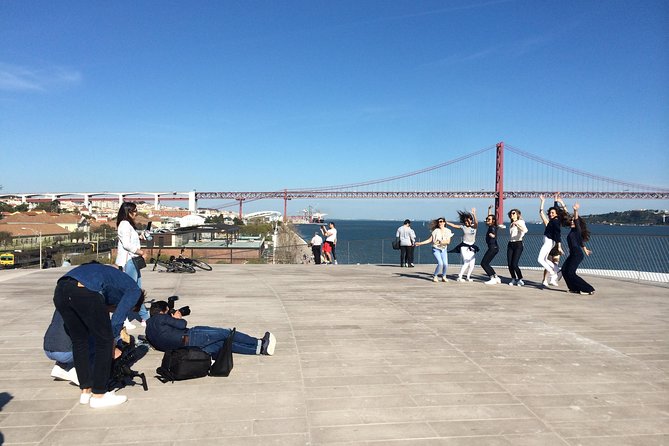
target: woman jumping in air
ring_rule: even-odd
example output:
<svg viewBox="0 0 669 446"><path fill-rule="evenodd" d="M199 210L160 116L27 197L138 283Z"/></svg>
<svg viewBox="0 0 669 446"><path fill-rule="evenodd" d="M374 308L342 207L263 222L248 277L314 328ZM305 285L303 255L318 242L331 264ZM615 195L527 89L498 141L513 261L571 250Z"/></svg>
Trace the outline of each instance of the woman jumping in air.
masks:
<svg viewBox="0 0 669 446"><path fill-rule="evenodd" d="M457 279L458 282L464 282L463 276L466 272L466 280L472 283L471 275L475 265L475 255L479 248L475 245L475 241L478 224L476 217L476 210L472 207L471 213L463 211L458 211L459 220L461 224L459 225L446 222L447 225L457 229L462 229L463 233L462 242L452 250L461 254L463 264Z"/></svg>
<svg viewBox="0 0 669 446"><path fill-rule="evenodd" d="M446 222L443 217L433 221L431 227L431 236L427 239L421 242L416 243L415 246L420 246L425 244L432 243L433 253L437 261L437 265L433 277L433 282L438 282L440 276L442 282L449 282L446 276L446 272L448 265L448 255L447 248L453 235L452 231L445 227Z"/></svg>
<svg viewBox="0 0 669 446"><path fill-rule="evenodd" d="M556 194L555 198L556 204L547 211L548 217L544 212L544 207L545 199L543 195L540 196L540 216L545 226L543 242L537 259L541 266L547 271L549 278L548 285L554 286L558 286L558 265L552 262L548 259L551 250L556 246L559 254L563 254L561 243L561 233L560 231L561 221L564 217L564 211L561 212L557 202L560 201L559 194Z"/></svg>
<svg viewBox="0 0 669 446"><path fill-rule="evenodd" d="M489 207L486 219L487 228L486 237L487 250L481 262L481 266L489 277L489 281L483 282L487 285L493 285L500 284L501 280L497 275L495 271L490 264L490 263L499 252L499 247L497 241L497 231L498 227L496 218L492 213L492 207Z"/></svg>
<svg viewBox="0 0 669 446"><path fill-rule="evenodd" d="M526 224L522 218L521 213L518 209L512 209L508 214L511 221L509 228L509 233L510 237L507 247L507 258L508 268L512 279L509 285L525 286L524 285L522 273L519 267L519 260L524 248L523 245L523 237L528 231Z"/></svg>

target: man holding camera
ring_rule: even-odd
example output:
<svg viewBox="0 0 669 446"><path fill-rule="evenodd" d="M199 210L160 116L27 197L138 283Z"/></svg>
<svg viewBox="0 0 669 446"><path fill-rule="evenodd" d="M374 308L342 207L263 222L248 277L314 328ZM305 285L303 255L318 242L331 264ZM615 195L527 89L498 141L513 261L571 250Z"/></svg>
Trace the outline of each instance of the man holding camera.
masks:
<svg viewBox="0 0 669 446"><path fill-rule="evenodd" d="M146 336L151 345L159 351L168 351L187 346L200 348L215 359L231 332L230 329L205 326L196 326L189 329L183 316L190 314L190 309L186 306L177 310L173 309L174 296L167 301L156 301L151 305L150 312L151 317L147 320ZM276 344L276 338L268 331L261 339L253 337L236 330L233 340L232 351L236 353L251 355L273 355Z"/></svg>

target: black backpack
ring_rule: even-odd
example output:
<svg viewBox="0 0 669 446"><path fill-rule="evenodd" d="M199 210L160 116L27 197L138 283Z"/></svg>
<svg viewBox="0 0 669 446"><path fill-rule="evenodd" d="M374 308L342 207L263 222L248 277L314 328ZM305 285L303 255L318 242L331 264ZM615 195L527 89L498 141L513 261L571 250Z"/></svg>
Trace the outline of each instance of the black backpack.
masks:
<svg viewBox="0 0 669 446"><path fill-rule="evenodd" d="M203 377L208 375L211 364L211 357L208 353L197 347L181 347L177 349L165 352L160 367L156 369L157 377L161 382L185 380Z"/></svg>
<svg viewBox="0 0 669 446"><path fill-rule="evenodd" d="M219 376L228 377L233 367L232 345L234 336L236 332L236 328L233 328L226 340L217 357L209 372L210 376Z"/></svg>

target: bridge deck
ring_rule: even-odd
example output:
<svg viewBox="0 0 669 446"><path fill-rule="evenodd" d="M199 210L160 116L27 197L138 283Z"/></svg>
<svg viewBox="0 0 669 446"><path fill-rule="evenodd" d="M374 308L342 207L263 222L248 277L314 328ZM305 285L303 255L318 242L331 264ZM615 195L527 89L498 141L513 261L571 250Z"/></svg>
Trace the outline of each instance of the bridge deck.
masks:
<svg viewBox="0 0 669 446"><path fill-rule="evenodd" d="M192 308L191 325L233 326L252 335L274 330L279 340L275 357L235 356L235 367L230 378L209 378L163 385L152 376L162 354L152 351L136 367L150 375L148 393L136 386L123 390L130 402L118 408L96 411L78 405L77 388L49 377L52 363L41 353L42 334L50 319L53 286L64 269L37 271L0 271L0 300L3 309L2 340L0 346L0 430L6 444L106 444L201 445L407 444L436 445L669 445L669 295L667 287L602 278L588 278L598 290L596 296L573 296L561 290L543 290L533 287L486 286L481 283L432 283L429 264L410 269L388 266L216 265L214 271L187 275L147 272L143 280L152 298L178 294ZM538 272L528 272L529 280L538 279Z"/></svg>

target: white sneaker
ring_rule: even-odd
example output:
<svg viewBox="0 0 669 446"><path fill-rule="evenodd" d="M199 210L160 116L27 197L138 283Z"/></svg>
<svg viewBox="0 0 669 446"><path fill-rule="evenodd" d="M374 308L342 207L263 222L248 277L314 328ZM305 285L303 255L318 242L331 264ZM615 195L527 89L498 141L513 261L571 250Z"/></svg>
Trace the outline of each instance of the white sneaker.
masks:
<svg viewBox="0 0 669 446"><path fill-rule="evenodd" d="M127 397L124 395L117 395L113 392L107 392L100 398L91 398L89 403L90 407L95 409L99 408L103 408L115 406L125 403L127 401Z"/></svg>
<svg viewBox="0 0 669 446"><path fill-rule="evenodd" d="M334 264L337 265L338 264L336 259L335 261L334 259Z"/></svg>
<svg viewBox="0 0 669 446"><path fill-rule="evenodd" d="M497 276L495 277L498 284L501 284L502 282L501 278L498 277L500 276Z"/></svg>
<svg viewBox="0 0 669 446"><path fill-rule="evenodd" d="M467 282L471 282L475 281L470 277L468 277L466 278Z"/></svg>
<svg viewBox="0 0 669 446"><path fill-rule="evenodd" d="M77 385L78 387L79 383L79 382L75 367L72 367L67 373L69 381Z"/></svg>
<svg viewBox="0 0 669 446"><path fill-rule="evenodd" d="M548 287L549 285L547 280L544 280L542 283L542 284L544 287Z"/></svg>
<svg viewBox="0 0 669 446"><path fill-rule="evenodd" d="M549 285L557 287L558 286L559 286L558 282L558 278L557 275L553 275L550 280L549 283Z"/></svg>
<svg viewBox="0 0 669 446"><path fill-rule="evenodd" d="M51 372L51 376L55 378L63 380L70 381L70 376L67 371L56 364L53 368Z"/></svg>
<svg viewBox="0 0 669 446"><path fill-rule="evenodd" d="M489 280L484 282L484 284L489 285L494 285L498 284L498 283L497 279L494 276L489 279Z"/></svg>
<svg viewBox="0 0 669 446"><path fill-rule="evenodd" d="M439 280L438 276L433 276L433 282L439 282Z"/></svg>
<svg viewBox="0 0 669 446"><path fill-rule="evenodd" d="M523 280L521 279L519 279L516 283L517 286L521 287L525 285Z"/></svg>
<svg viewBox="0 0 669 446"><path fill-rule="evenodd" d="M461 277L459 277L455 280L458 282L465 282L465 280Z"/></svg>
<svg viewBox="0 0 669 446"><path fill-rule="evenodd" d="M442 276L442 282L449 282L449 281L446 276Z"/></svg>
<svg viewBox="0 0 669 446"><path fill-rule="evenodd" d="M512 279L508 284L510 286L514 286L518 284L516 283L518 283L516 279Z"/></svg>
<svg viewBox="0 0 669 446"><path fill-rule="evenodd" d="M90 392L86 393L81 393L79 403L84 405L88 405L91 399L92 393Z"/></svg>

